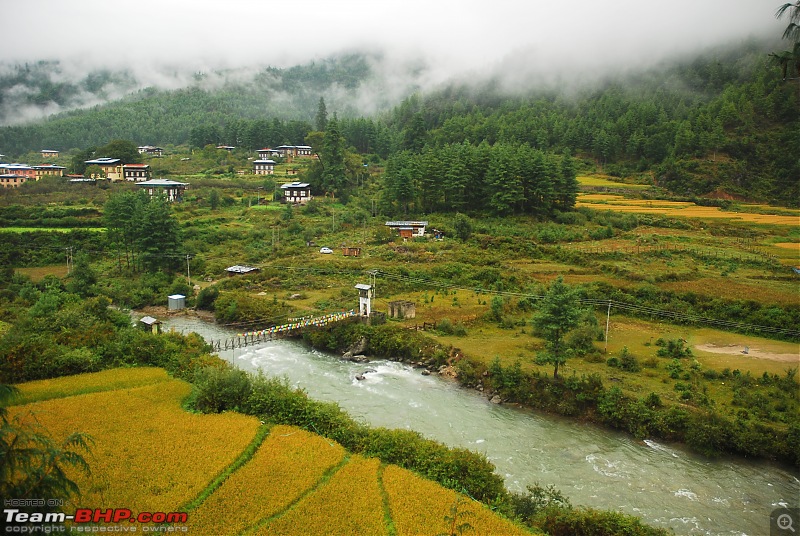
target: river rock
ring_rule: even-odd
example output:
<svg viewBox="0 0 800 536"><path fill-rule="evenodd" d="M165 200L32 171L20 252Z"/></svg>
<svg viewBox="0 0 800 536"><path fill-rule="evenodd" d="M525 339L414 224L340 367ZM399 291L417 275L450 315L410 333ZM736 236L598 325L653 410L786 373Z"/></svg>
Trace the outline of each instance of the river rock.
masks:
<svg viewBox="0 0 800 536"><path fill-rule="evenodd" d="M421 373L424 376L428 376L432 373L429 370L425 369L423 369Z"/></svg>
<svg viewBox="0 0 800 536"><path fill-rule="evenodd" d="M357 374L355 377L355 379L359 381L363 381L365 378L366 377L362 374Z"/></svg>
<svg viewBox="0 0 800 536"><path fill-rule="evenodd" d="M502 400L500 396L498 395L494 395L490 400L491 403L496 404L501 404L502 402Z"/></svg>
<svg viewBox="0 0 800 536"><path fill-rule="evenodd" d="M369 368L364 371L363 374L373 373L377 373L377 370L375 369Z"/></svg>
<svg viewBox="0 0 800 536"><path fill-rule="evenodd" d="M366 338L362 337L361 339L352 345L348 348L347 353L350 353L352 355L356 355L363 354L366 350L368 343Z"/></svg>

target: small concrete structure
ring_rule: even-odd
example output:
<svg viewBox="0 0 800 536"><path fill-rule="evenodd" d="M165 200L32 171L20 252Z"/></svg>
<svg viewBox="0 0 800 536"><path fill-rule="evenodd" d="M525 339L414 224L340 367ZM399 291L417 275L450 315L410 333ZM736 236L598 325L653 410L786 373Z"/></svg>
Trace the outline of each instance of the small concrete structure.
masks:
<svg viewBox="0 0 800 536"><path fill-rule="evenodd" d="M155 318L149 316L145 316L139 320L143 330L156 334L161 333L161 322Z"/></svg>
<svg viewBox="0 0 800 536"><path fill-rule="evenodd" d="M389 317L400 319L408 319L415 318L415 302L402 301L395 301L389 302Z"/></svg>
<svg viewBox="0 0 800 536"><path fill-rule="evenodd" d="M359 314L363 317L369 317L371 313L371 300L374 295L374 289L371 285L363 284L358 284L354 287L359 290Z"/></svg>
<svg viewBox="0 0 800 536"><path fill-rule="evenodd" d="M181 310L185 308L185 296L180 294L176 294L168 296L168 310L172 311Z"/></svg>

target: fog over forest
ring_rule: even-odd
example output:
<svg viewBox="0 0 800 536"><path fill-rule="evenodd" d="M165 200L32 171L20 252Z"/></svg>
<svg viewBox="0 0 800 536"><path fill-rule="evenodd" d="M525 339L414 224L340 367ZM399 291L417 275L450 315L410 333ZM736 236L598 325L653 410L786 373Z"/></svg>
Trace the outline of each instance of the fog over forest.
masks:
<svg viewBox="0 0 800 536"><path fill-rule="evenodd" d="M776 7L759 0L677 0L668 5L628 0L601 3L585 0L564 4L502 0L489 4L473 1L422 2L418 0L371 2L356 0L332 2L313 0L289 8L251 0L232 0L223 5L206 0L191 2L144 0L133 5L99 0L27 1L4 6L6 20L35 21L35 38L14 40L0 49L0 78L5 78L0 103L0 124L19 124L67 109L91 106L119 98L142 88L176 89L193 85L212 90L231 83L247 84L266 67L286 68L353 52L368 55L373 81L355 95L366 114L396 102L415 89L428 89L449 81L499 80L503 88L515 90L545 83L564 87L620 73L658 66L663 61L721 45L779 36L782 25L775 17ZM61 102L28 102L33 89L23 81L13 81L21 66L42 61L54 62L42 69L50 84L80 84L82 89ZM106 74L93 88L98 72Z"/></svg>

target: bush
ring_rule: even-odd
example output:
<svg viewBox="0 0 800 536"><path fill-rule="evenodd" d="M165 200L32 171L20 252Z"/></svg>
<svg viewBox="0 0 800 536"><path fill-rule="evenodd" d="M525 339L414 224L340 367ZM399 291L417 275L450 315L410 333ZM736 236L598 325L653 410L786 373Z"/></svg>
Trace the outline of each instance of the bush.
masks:
<svg viewBox="0 0 800 536"><path fill-rule="evenodd" d="M196 301L196 307L203 310L214 311L214 305L219 295L219 290L217 286L211 285L201 290L198 294Z"/></svg>
<svg viewBox="0 0 800 536"><path fill-rule="evenodd" d="M656 341L656 345L660 346L656 356L670 358L675 358L679 359L693 356L691 349L686 346L686 341L683 339L671 339L666 341L660 338Z"/></svg>
<svg viewBox="0 0 800 536"><path fill-rule="evenodd" d="M215 413L231 410L236 411L245 406L251 390L251 384L249 376L243 371L237 369L214 367L206 367L196 371L193 382L195 387L194 395L194 407L201 411Z"/></svg>

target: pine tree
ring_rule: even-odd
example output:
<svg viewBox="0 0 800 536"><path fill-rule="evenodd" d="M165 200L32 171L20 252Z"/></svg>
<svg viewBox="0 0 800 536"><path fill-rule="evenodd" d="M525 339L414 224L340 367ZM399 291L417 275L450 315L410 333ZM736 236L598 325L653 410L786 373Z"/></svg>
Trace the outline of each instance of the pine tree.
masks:
<svg viewBox="0 0 800 536"><path fill-rule="evenodd" d="M317 131L324 132L326 129L328 121L328 116L324 98L320 97L318 106L318 110L315 119L315 125Z"/></svg>

